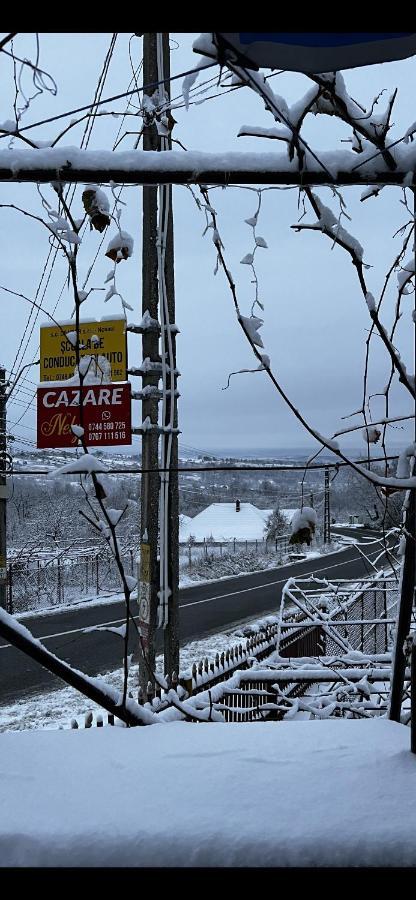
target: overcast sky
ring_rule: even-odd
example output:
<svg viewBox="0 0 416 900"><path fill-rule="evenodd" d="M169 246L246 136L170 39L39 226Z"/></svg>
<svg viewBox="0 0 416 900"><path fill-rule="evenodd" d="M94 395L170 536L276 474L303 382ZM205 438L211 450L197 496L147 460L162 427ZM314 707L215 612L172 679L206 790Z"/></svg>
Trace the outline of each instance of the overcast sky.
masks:
<svg viewBox="0 0 416 900"><path fill-rule="evenodd" d="M369 319L349 257L320 234L296 233L289 227L298 220L297 190L266 191L257 229L270 248L256 253L261 299L265 307L262 337L274 369L290 397L319 432L330 435L342 425L341 418L361 406L363 364ZM214 277L215 253L210 232L202 238L205 222L186 188L174 187L176 296L181 399L179 409L183 445L211 450L230 448L273 450L314 445L282 403L264 373L235 376L228 390L222 391L229 372L258 365L235 319L231 296L221 270ZM25 125L89 102L93 96L111 34L40 34L41 66L53 76L59 88L56 98L46 92L34 100L25 116ZM261 100L245 88L175 112L174 136L189 149L209 151L240 150L281 152L282 144L253 138L236 138L241 124L273 126L272 117L263 110ZM398 188L386 188L379 197L360 204L361 188L343 190L353 222L345 224L364 245L369 288L377 296L385 274L400 246L393 234L406 219ZM45 229L13 211L0 211L1 284L34 298L49 248ZM255 212L257 197L252 191L232 187L211 192L228 263L236 281L241 309L249 316L253 294L249 268L239 262L252 248L252 231L243 221ZM401 135L416 118L414 105L415 59L347 71L344 75L352 96L366 106L384 88L380 103L380 112L393 88L398 88L391 138ZM135 238L134 256L117 268L124 295L135 311L128 318L141 321L141 189L125 188L122 197L126 204L121 225ZM31 309L28 303L0 291L2 333L0 362L11 369ZM346 148L347 128L332 118L308 116L304 135L316 150ZM129 35L119 35L102 97L127 90L131 76L128 52ZM24 381L9 416L12 432L31 441L35 440L35 415L33 404L25 411L32 385ZM177 74L193 66L198 59L191 50L196 34L172 34L171 74ZM42 215L42 205L34 185L2 185L2 203L14 203ZM311 83L304 76L287 73L273 78L273 87L291 103L302 96ZM108 117L96 120L89 148L111 149L122 120ZM13 84L10 60L0 57L3 91L0 121L13 118ZM390 367L382 348L375 347L370 379L371 391L383 390ZM57 260L42 305L51 312L65 282L65 262ZM405 358L411 347L413 297L408 297L399 331L399 344ZM88 270L99 244L100 234L88 232L79 255L81 275ZM121 312L116 297L104 306L101 292L88 300L91 317ZM101 288L110 265L101 252L88 285ZM24 34L15 39L15 53L34 59L34 35ZM68 291L64 288L56 313L58 319L69 319L74 304ZM41 313L19 366L36 357ZM394 391L393 415L410 412L410 403L403 391ZM56 122L30 132L38 140L51 140L62 126ZM141 339L135 336L128 341L131 366L141 361ZM61 144L78 145L83 126L76 126ZM141 38L132 39L131 52L135 67L141 59ZM392 446L403 441L409 432L391 430ZM82 215L79 187L72 207L76 216ZM372 406L374 420L384 409L377 397ZM318 190L323 200L334 206L329 189ZM181 97L181 79L172 85L172 97ZM118 101L107 108L123 113L126 101ZM54 206L56 197L46 185L43 193ZM137 130L141 120L129 119L128 129ZM118 149L130 149L133 138L126 138ZM35 383L39 378L35 366L27 376ZM222 94L215 84L206 96ZM345 443L360 446L360 437ZM23 86L31 87L26 74Z"/></svg>

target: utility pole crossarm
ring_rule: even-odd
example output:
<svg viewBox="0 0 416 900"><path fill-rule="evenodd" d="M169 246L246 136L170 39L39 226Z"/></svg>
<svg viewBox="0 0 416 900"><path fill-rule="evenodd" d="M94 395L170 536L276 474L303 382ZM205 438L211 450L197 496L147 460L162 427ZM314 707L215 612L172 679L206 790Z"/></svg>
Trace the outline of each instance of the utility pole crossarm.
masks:
<svg viewBox="0 0 416 900"><path fill-rule="evenodd" d="M393 171L387 169L381 155L367 162L361 161L357 168L357 156L347 151L321 152L319 156L322 166L307 155L304 169L300 170L296 161L290 161L285 153L249 153L239 152L211 153L195 151L182 152L172 151L162 154L156 150L134 150L126 152L80 150L73 148L55 148L46 150L0 150L0 181L47 183L53 181L72 183L98 182L104 184L110 181L126 184L152 185L158 184L279 184L312 186L329 184L344 185L402 185L405 179L409 187L408 173L413 171L415 183L416 150L410 145L401 149L400 165Z"/></svg>

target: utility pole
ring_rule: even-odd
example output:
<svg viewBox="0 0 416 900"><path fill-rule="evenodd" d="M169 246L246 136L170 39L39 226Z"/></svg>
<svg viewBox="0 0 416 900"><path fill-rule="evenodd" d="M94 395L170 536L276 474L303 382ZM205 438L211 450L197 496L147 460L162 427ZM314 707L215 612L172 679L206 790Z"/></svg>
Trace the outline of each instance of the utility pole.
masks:
<svg viewBox="0 0 416 900"><path fill-rule="evenodd" d="M170 466L168 496L168 577L170 592L168 600L168 620L164 635L164 671L172 678L173 673L179 674L179 498L178 475L178 431L176 355L176 337L175 320L174 250L172 184L165 189L168 195L168 214L165 265L165 278L172 350L174 369L169 371L167 386L174 403L173 426L175 430L171 436ZM169 33L163 33L163 59L165 80L165 90L170 100L170 58ZM168 150L172 149L171 137L169 133Z"/></svg>
<svg viewBox="0 0 416 900"><path fill-rule="evenodd" d="M325 469L324 498L324 533L323 537L324 541L324 544L330 543L331 539L330 516L330 490L329 473L329 469L327 466Z"/></svg>
<svg viewBox="0 0 416 900"><path fill-rule="evenodd" d="M410 634L412 611L414 607L415 599L416 567L416 489L410 489L408 497L405 518L405 526L406 542L402 569L395 642L392 665L390 700L388 714L390 719L400 722L406 666L405 644ZM416 293L414 303L414 342L413 349L414 365L416 365ZM415 397L414 414L414 435L416 443L416 399ZM414 459L412 467L412 477L416 476L416 459ZM414 216L416 216L416 191L414 191ZM414 702L413 691L414 683L414 678L411 685L412 695L412 705ZM416 268L416 243L414 249L414 264Z"/></svg>
<svg viewBox="0 0 416 900"><path fill-rule="evenodd" d="M159 380L163 370L159 353L159 330L151 326L143 329L142 341L143 361L148 360L142 371L142 422L148 421L150 426L142 434L142 468L147 471L143 473L141 485L141 525L140 529L141 557L139 576L139 623L148 665L139 654L139 679L141 687L145 687L149 678L149 670L155 671L155 644L160 586L158 552L159 526L159 499L160 479L158 469L159 430L158 403L161 399ZM164 633L165 673L170 675L179 669L178 611L178 473L170 470L168 510L168 579L171 592L168 601L168 621ZM154 186L143 186L142 290L142 314L151 322L159 321L158 239L158 188ZM165 276L169 321L173 324L175 313L172 196L169 186L168 218L166 237ZM143 84L154 85L143 91L150 99L157 89L154 84L159 81L157 33L143 33ZM145 110L143 138L143 150L161 150L161 142L152 112L152 104L148 103L148 115ZM169 34L163 33L163 62L165 78L169 79ZM172 434L170 466L177 470L178 451L176 434ZM177 427L176 398L176 373L169 371L167 388L174 391L175 401L174 427ZM172 347L175 353L175 333L171 330ZM169 95L169 80L165 81L165 90Z"/></svg>
<svg viewBox="0 0 416 900"><path fill-rule="evenodd" d="M6 532L6 510L7 502L6 469L7 459L6 452L7 448L6 441L6 373L4 368L0 366L0 607L7 608L7 555Z"/></svg>
<svg viewBox="0 0 416 900"><path fill-rule="evenodd" d="M400 722L406 664L405 644L411 628L411 618L414 601L416 566L415 538L416 532L416 490L409 490L409 501L405 520L406 540L402 574L395 643L392 665L391 688L389 710L389 718L395 721ZM416 466L413 466L413 473L416 474Z"/></svg>

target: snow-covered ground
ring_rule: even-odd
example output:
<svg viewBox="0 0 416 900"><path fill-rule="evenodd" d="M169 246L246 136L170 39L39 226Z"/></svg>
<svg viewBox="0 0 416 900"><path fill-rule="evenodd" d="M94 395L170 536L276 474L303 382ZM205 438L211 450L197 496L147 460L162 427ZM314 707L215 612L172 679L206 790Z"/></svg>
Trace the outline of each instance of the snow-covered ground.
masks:
<svg viewBox="0 0 416 900"><path fill-rule="evenodd" d="M33 729L49 729L70 728L71 719L76 718L82 728L87 712L92 711L95 719L97 713L102 713L102 709L77 691L67 686L59 690L33 695L28 699L6 706L0 707L0 732ZM245 625L199 640L193 641L181 648L181 673L191 669L193 663L205 658L213 660L216 654L240 643L245 639L244 631ZM121 691L123 682L123 668L102 675L107 682ZM137 665L131 665L129 685L137 699L138 671ZM157 657L157 671L163 675L163 654ZM250 627L251 634L258 631L262 620L255 620ZM278 620L276 616L268 616L267 621L271 623Z"/></svg>
<svg viewBox="0 0 416 900"><path fill-rule="evenodd" d="M407 727L384 720L336 720L332 721L196 725L184 722L130 729L108 728L71 731L8 733L0 737L0 866L68 867L149 866L158 867L293 867L416 866L416 756L409 751L410 733Z"/></svg>

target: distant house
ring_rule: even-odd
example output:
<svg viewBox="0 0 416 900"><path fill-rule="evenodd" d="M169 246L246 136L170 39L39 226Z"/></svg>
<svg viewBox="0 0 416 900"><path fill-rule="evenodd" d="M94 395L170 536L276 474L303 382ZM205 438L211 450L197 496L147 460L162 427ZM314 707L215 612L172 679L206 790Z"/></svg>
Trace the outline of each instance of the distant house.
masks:
<svg viewBox="0 0 416 900"><path fill-rule="evenodd" d="M233 503L213 503L189 521L179 525L180 543L186 543L191 536L199 543L205 540L212 540L219 543L229 541L248 541L263 540L265 536L265 528L272 510L259 509L252 504L237 501Z"/></svg>

